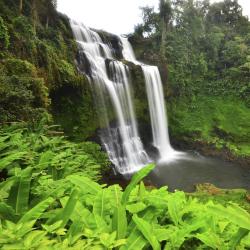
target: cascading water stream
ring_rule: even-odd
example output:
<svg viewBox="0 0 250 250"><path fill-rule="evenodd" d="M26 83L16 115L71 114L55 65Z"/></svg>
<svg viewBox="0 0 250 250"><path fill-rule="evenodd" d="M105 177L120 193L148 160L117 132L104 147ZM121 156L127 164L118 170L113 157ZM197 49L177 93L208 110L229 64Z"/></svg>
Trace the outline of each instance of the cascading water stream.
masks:
<svg viewBox="0 0 250 250"><path fill-rule="evenodd" d="M158 149L160 156L160 160L163 161L173 160L180 152L175 151L171 146L169 138L167 116L165 106L163 91L162 83L158 67L154 66L146 65L136 60L133 49L127 38L121 37L121 41L123 46L123 55L124 59L133 62L134 64L141 65L145 80L147 96L149 105L151 123L153 138L153 145Z"/></svg>
<svg viewBox="0 0 250 250"><path fill-rule="evenodd" d="M174 151L171 146L169 138L167 118L165 107L163 92L162 84L161 79L158 68L155 66L147 66L143 65L142 68L144 74L149 105L153 138L154 146L158 148L162 160L163 159L168 158L172 155Z"/></svg>
<svg viewBox="0 0 250 250"><path fill-rule="evenodd" d="M116 168L120 173L125 174L135 172L147 164L150 160L143 147L140 137L138 133L137 124L134 112L130 86L128 76L129 72L127 66L118 61L115 61L112 55L112 50L108 45L103 43L98 33L89 29L83 25L72 21L71 24L72 29L80 50L84 53L90 67L89 79L93 84L93 88L96 95L96 101L98 108L102 112L101 115L104 119L106 130L102 133L101 138L111 160L114 164ZM107 101L107 96L109 96L113 107L115 111L118 122L118 126L112 127L109 122L108 108L110 101Z"/></svg>

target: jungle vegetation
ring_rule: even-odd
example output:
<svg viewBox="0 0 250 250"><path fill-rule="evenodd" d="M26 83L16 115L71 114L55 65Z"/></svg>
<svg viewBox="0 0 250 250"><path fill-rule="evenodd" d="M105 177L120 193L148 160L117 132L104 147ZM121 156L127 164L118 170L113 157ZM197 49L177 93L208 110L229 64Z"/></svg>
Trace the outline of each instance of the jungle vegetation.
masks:
<svg viewBox="0 0 250 250"><path fill-rule="evenodd" d="M149 165L133 176L128 187L122 188L118 185L103 184L102 175L111 165L106 154L97 143L90 141L100 125L94 108L92 95L86 77L78 72L75 62L77 47L71 31L68 18L56 11L56 0L0 0L0 248L20 250L48 249L119 249L123 250L160 249L172 250L177 249L250 249L250 216L249 193L245 190L226 190L197 188L197 192L189 194L181 191L169 192L167 187L157 188L145 185L143 180L155 166ZM208 1L184 0L160 0L160 11L147 7L143 8L143 23L136 26L135 31L130 37L138 58L146 62L159 65L164 81L171 135L174 140L212 145L216 151L227 150L236 157L249 159L250 112L249 108L250 44L249 18L243 16L241 7L236 0L226 0L212 4ZM138 89L137 110L143 110L146 104L140 96L141 73L131 65ZM141 122L146 120L141 111Z"/></svg>
<svg viewBox="0 0 250 250"><path fill-rule="evenodd" d="M212 3L207 0L200 1L190 0L160 1L160 10L155 10L149 6L142 8L143 23L135 26L135 33L130 35L130 39L134 46L138 58L143 61L161 66L162 73L165 77L167 106L169 116L170 134L179 141L194 142L198 144L207 144L219 149L231 151L235 155L239 155L249 157L250 123L249 101L250 87L250 45L249 41L250 25L248 18L242 14L242 8L236 0L228 0Z"/></svg>

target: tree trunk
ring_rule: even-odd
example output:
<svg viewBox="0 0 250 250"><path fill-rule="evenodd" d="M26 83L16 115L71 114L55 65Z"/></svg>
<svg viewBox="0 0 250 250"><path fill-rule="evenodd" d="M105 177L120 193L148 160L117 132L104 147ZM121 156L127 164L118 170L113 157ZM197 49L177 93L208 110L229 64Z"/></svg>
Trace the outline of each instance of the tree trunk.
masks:
<svg viewBox="0 0 250 250"><path fill-rule="evenodd" d="M49 16L47 14L46 21L46 29L48 29L49 25Z"/></svg>
<svg viewBox="0 0 250 250"><path fill-rule="evenodd" d="M38 1L34 0L32 2L32 8L31 6L32 12L33 27L35 33L36 33L37 19L38 19L37 12L37 2Z"/></svg>
<svg viewBox="0 0 250 250"><path fill-rule="evenodd" d="M165 57L166 43L167 27L166 21L163 17L161 21L162 22L161 27L162 25L161 40L160 53L162 57L162 58L164 62L166 58Z"/></svg>
<svg viewBox="0 0 250 250"><path fill-rule="evenodd" d="M19 14L21 15L22 14L23 6L23 0L20 0L19 3Z"/></svg>

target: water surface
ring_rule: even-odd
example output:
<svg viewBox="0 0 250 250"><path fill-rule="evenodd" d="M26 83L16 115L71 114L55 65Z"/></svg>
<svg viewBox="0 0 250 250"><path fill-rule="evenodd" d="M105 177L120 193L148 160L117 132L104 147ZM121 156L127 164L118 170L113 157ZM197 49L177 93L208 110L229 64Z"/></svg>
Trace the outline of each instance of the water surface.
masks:
<svg viewBox="0 0 250 250"><path fill-rule="evenodd" d="M195 190L195 185L202 183L210 183L220 188L241 188L250 189L250 167L243 166L217 159L213 158L205 157L191 153L186 153L175 160L167 162L158 163L155 169L149 176L150 181L155 185L159 187L162 186L168 186L171 191L176 189L183 190L189 192Z"/></svg>

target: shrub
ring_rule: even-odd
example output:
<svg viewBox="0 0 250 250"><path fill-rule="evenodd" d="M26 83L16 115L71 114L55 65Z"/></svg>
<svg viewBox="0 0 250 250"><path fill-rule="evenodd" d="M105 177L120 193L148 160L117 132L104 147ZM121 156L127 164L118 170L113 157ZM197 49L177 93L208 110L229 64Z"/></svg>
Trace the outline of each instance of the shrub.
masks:
<svg viewBox="0 0 250 250"><path fill-rule="evenodd" d="M9 37L8 30L5 24L4 23L3 19L0 16L0 49L6 49L8 48L10 43L9 42Z"/></svg>
<svg viewBox="0 0 250 250"><path fill-rule="evenodd" d="M27 77L37 77L37 72L35 66L29 62L25 60L17 59L13 58L15 59L8 59L4 60L4 68L5 66L4 72L6 75L11 76L13 75Z"/></svg>
<svg viewBox="0 0 250 250"><path fill-rule="evenodd" d="M31 206L27 206L31 176L28 168L18 173L15 179L10 179L1 184L0 195L1 200L0 207L0 216L1 220L0 233L0 246L4 249L109 249L131 250L152 249L157 250L164 249L168 250L181 249L218 249L222 250L233 249L248 249L250 245L250 216L248 212L236 204L230 204L226 207L211 201L204 204L195 199L189 198L180 190L173 193L168 192L166 187L147 190L141 180L153 169L154 165L150 165L133 176L132 180L124 191L117 185L106 187L102 186L88 178L77 174L70 175L48 193L43 193L43 199ZM51 186L54 180L51 180L43 183ZM17 181L18 186L14 186Z"/></svg>
<svg viewBox="0 0 250 250"><path fill-rule="evenodd" d="M21 77L13 75L15 76L0 76L0 122L23 121L33 121L39 119L41 113L45 112L49 102L47 89L42 78Z"/></svg>

